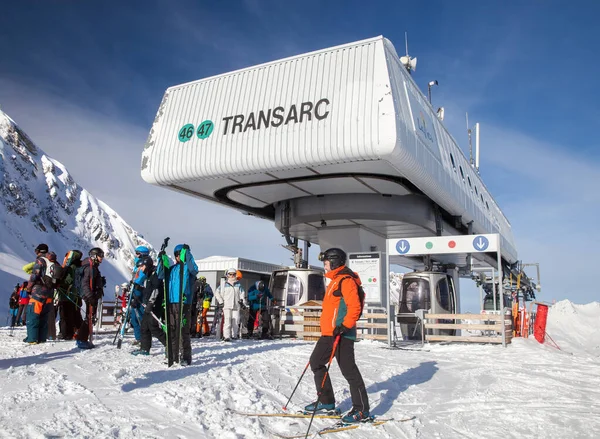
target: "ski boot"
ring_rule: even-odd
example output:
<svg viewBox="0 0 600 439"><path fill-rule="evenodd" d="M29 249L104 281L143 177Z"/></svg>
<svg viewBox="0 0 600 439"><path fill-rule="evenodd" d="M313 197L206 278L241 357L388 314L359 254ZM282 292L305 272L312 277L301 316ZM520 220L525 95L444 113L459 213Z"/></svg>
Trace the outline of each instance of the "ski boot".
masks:
<svg viewBox="0 0 600 439"><path fill-rule="evenodd" d="M139 355L144 356L148 356L150 355L149 351L144 350L140 349L130 352L132 353L130 354L137 356Z"/></svg>
<svg viewBox="0 0 600 439"><path fill-rule="evenodd" d="M341 414L341 411L335 407L335 403L331 403L327 404L319 402L314 402L304 407L304 414L312 414L315 410L316 405L316 413L330 415L337 415Z"/></svg>
<svg viewBox="0 0 600 439"><path fill-rule="evenodd" d="M77 348L84 349L90 349L94 348L94 345L88 341L83 341L77 340L76 343Z"/></svg>
<svg viewBox="0 0 600 439"><path fill-rule="evenodd" d="M353 409L341 418L341 422L345 424L363 423L368 422L372 422L373 418L368 411L360 411L353 408Z"/></svg>

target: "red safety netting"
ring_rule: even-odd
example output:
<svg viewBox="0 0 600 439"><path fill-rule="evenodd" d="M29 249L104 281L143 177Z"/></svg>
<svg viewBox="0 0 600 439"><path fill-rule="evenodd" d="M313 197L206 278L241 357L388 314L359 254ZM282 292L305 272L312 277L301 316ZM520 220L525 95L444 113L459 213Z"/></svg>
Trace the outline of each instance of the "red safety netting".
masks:
<svg viewBox="0 0 600 439"><path fill-rule="evenodd" d="M538 342L543 344L545 340L546 330L546 326L548 311L548 305L538 304L537 307L537 311L534 326L534 337Z"/></svg>

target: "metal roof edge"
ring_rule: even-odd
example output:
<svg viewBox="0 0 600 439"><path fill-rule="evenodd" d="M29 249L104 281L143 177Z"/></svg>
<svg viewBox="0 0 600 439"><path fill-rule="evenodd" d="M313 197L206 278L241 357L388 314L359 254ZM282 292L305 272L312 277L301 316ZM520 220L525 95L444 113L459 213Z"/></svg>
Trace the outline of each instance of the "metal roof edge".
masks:
<svg viewBox="0 0 600 439"><path fill-rule="evenodd" d="M312 56L320 53L324 53L329 51L342 49L348 47L366 44L383 40L390 42L380 34L379 36L326 48L290 56L288 57L259 64L231 71L184 83L172 86L166 89L165 93L186 86L201 82L208 81L227 75L238 74L247 71L266 67L268 66L303 57Z"/></svg>

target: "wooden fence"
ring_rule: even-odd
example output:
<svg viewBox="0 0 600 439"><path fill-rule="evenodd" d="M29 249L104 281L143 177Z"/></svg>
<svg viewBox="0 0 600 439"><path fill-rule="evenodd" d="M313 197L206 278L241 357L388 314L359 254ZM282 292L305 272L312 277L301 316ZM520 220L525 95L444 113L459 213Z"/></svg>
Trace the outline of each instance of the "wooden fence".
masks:
<svg viewBox="0 0 600 439"><path fill-rule="evenodd" d="M282 316L282 329L281 333L289 336L301 338L305 340L314 341L318 340L321 335L319 323L322 309L321 305L301 305L286 308L287 317ZM383 308L371 308L365 307L363 314L357 324L357 339L372 339L376 340L387 341L388 337L388 332L387 315ZM291 318L292 313L296 318Z"/></svg>
<svg viewBox="0 0 600 439"><path fill-rule="evenodd" d="M463 342L486 343L496 343L509 344L512 338L512 317L504 312L501 314L434 314L425 313L422 321L424 340L429 341ZM472 334L466 335L445 335L439 334L439 330L450 330L481 331L481 335ZM446 321L454 321L454 323L449 323ZM461 324L456 322L461 320Z"/></svg>

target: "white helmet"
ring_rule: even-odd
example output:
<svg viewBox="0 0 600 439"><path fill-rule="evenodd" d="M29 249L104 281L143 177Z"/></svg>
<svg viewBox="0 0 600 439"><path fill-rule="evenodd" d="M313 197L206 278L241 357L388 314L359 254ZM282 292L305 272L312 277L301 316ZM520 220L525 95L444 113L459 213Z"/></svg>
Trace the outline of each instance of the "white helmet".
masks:
<svg viewBox="0 0 600 439"><path fill-rule="evenodd" d="M121 287L124 288L128 287L128 283L125 282L121 284Z"/></svg>

